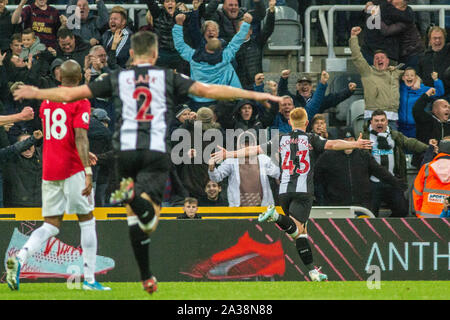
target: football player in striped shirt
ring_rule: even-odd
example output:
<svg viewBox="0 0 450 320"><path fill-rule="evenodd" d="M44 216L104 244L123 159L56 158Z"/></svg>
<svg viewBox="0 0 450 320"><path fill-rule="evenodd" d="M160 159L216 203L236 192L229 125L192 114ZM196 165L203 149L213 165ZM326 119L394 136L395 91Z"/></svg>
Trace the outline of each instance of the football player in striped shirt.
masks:
<svg viewBox="0 0 450 320"><path fill-rule="evenodd" d="M31 86L23 86L15 91L15 99L49 99L53 101L74 101L85 98L112 98L116 101L118 120L114 141L120 174L123 178L119 189L111 196L114 203L124 203L127 210L130 239L141 275L144 290L153 294L157 289L157 282L149 268L149 234L156 229L160 213L162 198L169 171L170 152L168 142L169 123L173 118L177 101L191 95L209 98L214 100L237 99L250 99L258 101L270 100L278 102L280 98L267 93L263 93L219 85L210 85L195 81L170 69L155 67L158 56L158 43L156 34L146 31L142 31L132 35L130 54L132 61L132 67L126 70L117 70L86 85L70 88L39 89Z"/></svg>
<svg viewBox="0 0 450 320"><path fill-rule="evenodd" d="M262 153L266 150L276 150L279 157L278 161L281 167L281 174L279 190L279 199L284 215L278 213L273 205L269 206L266 212L261 214L258 219L259 222L267 221L274 222L295 241L296 248L301 259L308 270L310 278L314 281L327 281L327 275L323 274L320 269L313 265L313 254L307 238L307 223L313 203L314 191L313 179L314 165L319 154L328 149L334 150L357 149L370 149L372 145L371 141L362 139L362 133L357 141L333 140L327 140L314 133L307 133L308 119L306 110L302 107L291 110L289 117L289 123L292 127L292 132L273 137L266 145L252 146L235 151L228 151L220 147L221 151L212 154L213 160L218 161L228 158L240 158Z"/></svg>

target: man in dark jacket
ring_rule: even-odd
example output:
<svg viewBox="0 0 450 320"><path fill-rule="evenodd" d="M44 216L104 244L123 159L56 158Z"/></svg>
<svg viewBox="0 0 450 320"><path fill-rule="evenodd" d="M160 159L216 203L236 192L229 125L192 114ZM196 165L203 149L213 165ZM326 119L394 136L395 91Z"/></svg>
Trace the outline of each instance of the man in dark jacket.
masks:
<svg viewBox="0 0 450 320"><path fill-rule="evenodd" d="M429 47L419 59L417 70L417 73L421 78L424 84L433 88L434 81L431 75L433 72L437 72L440 77L444 76L445 72L450 66L450 43L445 43L447 34L445 30L436 26L431 28L428 34L429 43ZM445 87L445 95L450 95L450 81L444 81Z"/></svg>
<svg viewBox="0 0 450 320"><path fill-rule="evenodd" d="M372 114L369 126L363 131L363 139L369 139L373 142L372 151L372 155L378 163L387 169L398 178L405 182L407 181L407 166L405 153L408 152L420 154L425 152L428 148L427 144L421 142L416 139L407 137L398 131L391 129L388 125L387 114L383 111L377 108ZM392 212L392 217L405 217L408 213L408 207L406 199L403 193L399 190L387 185L374 176L371 176L372 194L372 206L373 212L377 217L379 208L383 200L387 203Z"/></svg>
<svg viewBox="0 0 450 320"><path fill-rule="evenodd" d="M426 112L425 110L429 102L433 101L430 97L435 94L435 89L431 88L418 99L413 108L413 116L416 123L416 135L418 140L424 143L429 143L430 139L434 139L438 142L446 136L450 136L450 124L449 120L450 110L450 106L448 101L443 99L435 100L433 103L431 113Z"/></svg>
<svg viewBox="0 0 450 320"><path fill-rule="evenodd" d="M68 0L66 11L66 17L68 18L75 13L74 6L78 7L80 13L79 24L75 24L72 20L67 22L68 28L72 30L74 34L80 36L84 41L89 42L91 46L99 44L101 40L101 30L107 25L109 18L109 14L103 0L96 0L95 2L97 6L97 16L90 10L88 0Z"/></svg>
<svg viewBox="0 0 450 320"><path fill-rule="evenodd" d="M218 10L220 0L211 0L206 8L204 18L208 20L210 19L215 21L219 24L220 30L219 37L228 42L230 42L233 37L238 31L238 25L243 16L247 12L247 8L239 8L239 4L238 0L224 0L222 8ZM253 23L258 23L262 21L266 14L264 2L261 0L254 0L254 12L250 12L254 18Z"/></svg>
<svg viewBox="0 0 450 320"><path fill-rule="evenodd" d="M5 207L40 207L42 204L41 186L42 182L42 166L41 153L35 148L34 144L42 138L42 132L36 130L32 136L25 134L20 136L17 143L10 147L13 151L7 162L3 164L5 203Z"/></svg>
<svg viewBox="0 0 450 320"><path fill-rule="evenodd" d="M414 11L409 7L403 11L399 10L386 0L376 0L372 2L378 7L366 6L366 10L369 11L366 18L366 26L372 26L364 28L364 43L361 48L364 58L368 61L369 65L373 65L373 57L376 51L381 50L385 51L389 59L398 62L400 55L400 49L398 36L394 35L390 36L385 36L381 31L381 20L387 25L397 22L402 22L407 24L414 23ZM376 15L371 15L370 12L371 9L375 9L377 13ZM377 25L377 19L380 23L380 26Z"/></svg>
<svg viewBox="0 0 450 320"><path fill-rule="evenodd" d="M169 129L169 133L171 136L173 132L177 129L181 127L185 121L189 119L191 120L195 120L195 116L196 116L195 112L192 111L187 104L181 104L183 105L178 105L175 110L175 118L170 122Z"/></svg>
<svg viewBox="0 0 450 320"><path fill-rule="evenodd" d="M80 66L84 66L85 57L89 54L90 45L86 42L80 37L74 34L70 29L63 27L58 30L57 35L58 41L57 58L62 58L60 59L67 60L72 59L78 62Z"/></svg>
<svg viewBox="0 0 450 320"><path fill-rule="evenodd" d="M17 122L9 129L8 133L8 137L11 143L16 142L19 136L25 132L31 132L42 129L42 125L41 121L39 117L39 109L40 105L39 101L35 100L23 100L17 101L13 100L12 95L16 89L25 83L22 82L16 82L11 85L10 89L11 95L9 95L10 99L9 110L10 113L14 113L18 112L22 110L26 107L32 107L34 112L34 119L27 121L21 121Z"/></svg>
<svg viewBox="0 0 450 320"><path fill-rule="evenodd" d="M274 31L275 23L275 0L271 0L269 3L269 8L263 29L257 36L252 36L252 28L247 35L246 40L241 46L236 55L236 59L237 65L235 69L241 83L243 89L249 90L253 90L253 85L256 74L263 72L262 63L263 53L264 47L268 39ZM238 31L242 22L238 24Z"/></svg>
<svg viewBox="0 0 450 320"><path fill-rule="evenodd" d="M202 138L207 130L217 129L218 134L222 134L219 123L215 123L213 111L207 107L202 107L197 112L196 121L190 120L186 120L180 128L185 129L190 133L190 146L191 148L187 154L183 154L182 157L185 161L177 166L177 171L183 185L189 193L189 196L199 199L204 193L204 186L209 178L208 173L208 164L203 162L203 155L205 150L211 142ZM172 150L172 155L176 152L175 146ZM184 148L178 151L184 152ZM183 138L183 144L185 143ZM196 143L200 141L200 144Z"/></svg>
<svg viewBox="0 0 450 320"><path fill-rule="evenodd" d="M291 70L287 69L282 71L279 83L278 84L278 95L281 96L287 95L291 96L296 107L306 107L313 99L315 93L312 89L312 79L305 75L297 80L295 95L288 91L288 81ZM348 88L336 93L331 93L323 97L320 103L320 107L311 115L308 111L308 115L311 119L316 113L322 113L327 109L336 107L340 103L350 97L356 89L356 84L350 81Z"/></svg>
<svg viewBox="0 0 450 320"><path fill-rule="evenodd" d="M108 116L105 110L98 108L93 110L89 125L88 135L90 151L97 155L103 154L110 152L109 158L104 156L99 158L97 165L93 169L93 178L95 193L95 205L101 207L105 205L106 195L106 191L108 187L110 173L112 169L113 155L110 151L112 151L112 136L108 126L111 120Z"/></svg>
<svg viewBox="0 0 450 320"><path fill-rule="evenodd" d="M20 31L20 25L17 23L13 24L11 20L11 13L6 8L8 1L6 0L0 0L0 51L5 52L9 47L10 42L13 34Z"/></svg>
<svg viewBox="0 0 450 320"><path fill-rule="evenodd" d="M272 124L277 113L278 109L276 105L266 104L266 110L258 110L257 102L250 100L243 99L237 102L236 106L233 113L233 125L232 129L241 129L245 131L251 129L256 130L256 134L258 134L258 130L266 128Z"/></svg>
<svg viewBox="0 0 450 320"><path fill-rule="evenodd" d="M377 163L371 154L365 151L358 149L352 150L353 149L338 151L328 150L320 156L315 168L315 188L317 184L317 191L323 190L320 194L316 194L320 205L335 206L349 206L353 205L365 207L372 211L371 204L371 189L370 178L372 175L384 182L396 188L405 188L405 184L399 179L395 177L386 169ZM342 129L339 139L343 139L347 141L355 141L355 136L351 127Z"/></svg>
<svg viewBox="0 0 450 320"><path fill-rule="evenodd" d="M160 66L175 69L179 72L189 75L189 64L182 59L175 47L172 36L172 29L175 24L175 17L182 12L176 8L176 0L163 0L163 8L160 8L155 0L145 0L153 18L153 24L155 29L155 33L158 35L159 51L159 57L156 65Z"/></svg>
<svg viewBox="0 0 450 320"><path fill-rule="evenodd" d="M43 88L52 88L57 87L61 85L61 71L60 73L61 65L65 62L61 59L59 58L55 58L57 59L54 59L50 66L50 74L41 78L41 83L40 87Z"/></svg>
<svg viewBox="0 0 450 320"><path fill-rule="evenodd" d="M410 67L416 69L418 63L419 55L425 51L425 47L418 29L415 22L408 23L400 22L395 22L389 25L387 25L381 18L381 32L384 37L397 37L400 43L399 50L399 63L405 63L405 68ZM410 9L407 4L407 0L397 1L393 4L395 8L401 11L411 10ZM383 12L381 12L382 18L383 16Z"/></svg>

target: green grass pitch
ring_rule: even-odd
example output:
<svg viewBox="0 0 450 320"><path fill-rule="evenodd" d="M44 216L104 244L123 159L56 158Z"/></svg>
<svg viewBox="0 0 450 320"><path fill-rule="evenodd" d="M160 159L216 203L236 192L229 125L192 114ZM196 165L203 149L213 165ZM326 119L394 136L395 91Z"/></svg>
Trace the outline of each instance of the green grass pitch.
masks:
<svg viewBox="0 0 450 320"><path fill-rule="evenodd" d="M143 291L140 283L102 283L112 288L111 292L100 292L84 291L75 289L69 290L65 283L20 283L20 291L11 291L5 283L0 288L0 300L411 300L450 300L450 286L449 281L381 281L381 289L368 289L366 281L350 282L324 282L320 283L304 282L283 282L255 281L253 282L160 282L157 293L150 295Z"/></svg>

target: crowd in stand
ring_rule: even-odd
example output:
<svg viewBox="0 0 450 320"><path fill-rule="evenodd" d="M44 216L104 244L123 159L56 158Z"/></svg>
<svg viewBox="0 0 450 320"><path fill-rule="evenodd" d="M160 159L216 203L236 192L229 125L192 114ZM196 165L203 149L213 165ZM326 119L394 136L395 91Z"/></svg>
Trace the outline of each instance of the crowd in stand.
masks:
<svg viewBox="0 0 450 320"><path fill-rule="evenodd" d="M23 83L44 88L56 87L61 84L60 65L71 58L83 68L84 84L112 71L129 67L130 38L133 33L144 30L155 32L160 40L158 66L171 68L203 83L222 84L257 91L267 91L283 97L282 102L261 104L250 100L234 101L217 101L193 96L188 101L179 101L169 128L173 150L177 148L176 132L188 132L191 141L189 150L178 150L183 163L173 163L164 198L163 206L183 206L187 197L197 198L198 206L264 206L278 202L277 191L280 168L268 156L260 155L243 163L229 159L220 164L203 157L211 142L203 137L218 132L225 136L228 129L253 136L255 142L262 142L258 131L275 129L288 134L292 129L288 122L290 110L301 106L307 110L310 130L327 139L357 139L359 134L351 128L327 128L325 113L353 95L358 86L352 82L341 92L327 93L329 74L323 70L316 86L308 75L296 79L295 93L289 90L290 70L280 70L280 80L265 82L262 64L264 48L275 27L276 6L285 5L287 1L273 0L223 0L193 0L189 10L185 3L168 0L114 1L115 6L108 11L104 0L32 1L9 1L18 7L13 11L6 9L8 0L0 0L0 114L15 114L28 105L34 109L35 119L0 127L0 148L7 147L30 136L36 130L42 129L39 114L40 101L13 101L12 92ZM426 152L432 157L440 141L450 136L450 44L446 43L446 30L438 27L424 28L426 17L416 15L405 0L375 1L366 4L365 12L339 13L337 43L350 46L352 60L360 75L364 93L366 126L361 134L375 143L372 154L360 150L324 153L316 164L316 205L359 205L369 208L377 215L381 205L387 205L395 218L408 215L408 207L404 192L406 188L406 153L414 154L414 163L419 170ZM40 144L21 152L18 148L8 151L16 154L2 161L1 205L7 207L40 207L41 155ZM111 140L116 118L113 100L91 99L92 113L89 134L91 150L99 159L94 174L97 206L108 205L110 192L116 188ZM139 25L130 19L121 3L142 3L148 6L145 25ZM381 16L381 29L367 28L367 20ZM244 146L252 139L241 141L234 135L233 148ZM67 4L66 10L59 11L50 4ZM301 15L305 8L302 0L297 8ZM89 4L95 4L97 10L89 10Z"/></svg>

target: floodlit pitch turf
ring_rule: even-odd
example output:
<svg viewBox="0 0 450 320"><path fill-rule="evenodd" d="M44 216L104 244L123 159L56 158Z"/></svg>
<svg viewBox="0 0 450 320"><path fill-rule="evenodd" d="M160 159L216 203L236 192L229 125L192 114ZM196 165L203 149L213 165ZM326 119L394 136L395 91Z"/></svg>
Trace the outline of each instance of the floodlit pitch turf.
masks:
<svg viewBox="0 0 450 320"><path fill-rule="evenodd" d="M160 282L158 291L151 296L142 290L140 283L102 283L113 288L108 292L97 292L77 290L69 290L65 283L20 283L20 291L11 291L5 283L1 284L0 291L0 300L105 300L200 300L332 300L336 299L343 300L402 300L406 299L433 300L450 299L450 281L381 281L381 289L368 289L365 281L357 282L326 282L322 283L302 282L253 282Z"/></svg>

